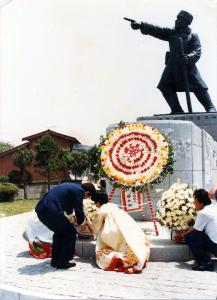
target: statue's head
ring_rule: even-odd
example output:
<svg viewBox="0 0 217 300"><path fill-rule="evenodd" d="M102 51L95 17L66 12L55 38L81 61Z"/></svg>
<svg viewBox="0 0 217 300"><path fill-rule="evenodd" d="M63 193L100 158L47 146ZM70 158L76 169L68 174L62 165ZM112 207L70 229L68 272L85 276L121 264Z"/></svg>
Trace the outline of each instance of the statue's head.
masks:
<svg viewBox="0 0 217 300"><path fill-rule="evenodd" d="M189 13L186 11L182 10L178 13L177 18L175 22L175 27L177 28L186 26L190 25L193 19L193 16Z"/></svg>

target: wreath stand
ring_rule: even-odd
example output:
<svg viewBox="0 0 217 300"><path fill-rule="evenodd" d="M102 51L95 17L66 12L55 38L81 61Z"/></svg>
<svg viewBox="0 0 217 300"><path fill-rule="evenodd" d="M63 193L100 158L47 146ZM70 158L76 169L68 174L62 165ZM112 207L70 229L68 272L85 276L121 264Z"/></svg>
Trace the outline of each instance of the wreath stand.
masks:
<svg viewBox="0 0 217 300"><path fill-rule="evenodd" d="M148 188L148 186L145 191L146 196L148 201L149 206L152 219L152 220L154 227L156 236L159 236L159 232L157 226L157 224L154 212L152 201L150 196L150 192ZM114 186L111 191L111 193L110 193L108 198L109 202L112 202L113 197L116 189ZM143 205L144 207L142 215L144 222L145 220L145 205Z"/></svg>

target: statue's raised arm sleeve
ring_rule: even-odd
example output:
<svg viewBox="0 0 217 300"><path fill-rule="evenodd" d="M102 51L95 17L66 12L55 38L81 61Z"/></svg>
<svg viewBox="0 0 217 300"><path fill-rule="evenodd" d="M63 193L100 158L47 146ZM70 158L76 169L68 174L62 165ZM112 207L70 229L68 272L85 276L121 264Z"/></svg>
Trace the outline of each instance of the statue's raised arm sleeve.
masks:
<svg viewBox="0 0 217 300"><path fill-rule="evenodd" d="M169 28L163 28L147 23L145 23L141 22L141 28L140 26L141 33L146 35L150 35L154 37L162 40L167 41L170 39L171 34L173 34L174 30Z"/></svg>
<svg viewBox="0 0 217 300"><path fill-rule="evenodd" d="M201 53L201 44L199 38L197 34L192 34L191 46L189 52L190 53L187 53L188 56L190 60L190 63L195 63L200 59Z"/></svg>

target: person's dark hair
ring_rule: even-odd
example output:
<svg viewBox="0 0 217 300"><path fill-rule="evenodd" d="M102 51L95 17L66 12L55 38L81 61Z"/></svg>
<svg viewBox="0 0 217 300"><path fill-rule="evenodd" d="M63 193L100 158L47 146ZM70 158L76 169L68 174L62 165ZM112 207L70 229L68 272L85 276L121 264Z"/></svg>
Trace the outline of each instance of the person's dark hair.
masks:
<svg viewBox="0 0 217 300"><path fill-rule="evenodd" d="M103 192L96 192L95 195L94 194L91 198L92 202L93 200L96 204L97 202L101 205L108 203L108 197L107 193Z"/></svg>
<svg viewBox="0 0 217 300"><path fill-rule="evenodd" d="M100 182L100 187L101 191L106 191L106 181L103 179L101 179Z"/></svg>
<svg viewBox="0 0 217 300"><path fill-rule="evenodd" d="M212 204L211 203L211 199L210 201L209 195L207 191L203 189L198 189L194 191L193 196L197 199L199 203L203 204L204 206Z"/></svg>
<svg viewBox="0 0 217 300"><path fill-rule="evenodd" d="M82 186L82 187L85 192L89 192L90 197L92 197L96 192L96 190L93 184L91 183L84 183L80 185Z"/></svg>

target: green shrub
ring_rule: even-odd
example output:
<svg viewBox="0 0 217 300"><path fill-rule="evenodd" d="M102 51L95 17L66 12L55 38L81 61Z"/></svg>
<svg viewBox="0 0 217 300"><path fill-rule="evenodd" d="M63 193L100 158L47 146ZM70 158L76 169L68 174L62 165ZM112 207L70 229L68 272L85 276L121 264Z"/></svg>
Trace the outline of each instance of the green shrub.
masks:
<svg viewBox="0 0 217 300"><path fill-rule="evenodd" d="M15 195L18 193L19 189L15 184L8 182L2 182L4 183L0 183L0 202L12 201L13 200Z"/></svg>
<svg viewBox="0 0 217 300"><path fill-rule="evenodd" d="M9 181L9 177L7 176L0 176L0 183L3 182L1 183L5 182L8 182Z"/></svg>

